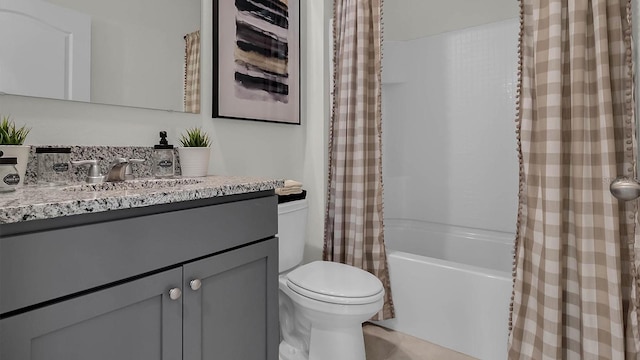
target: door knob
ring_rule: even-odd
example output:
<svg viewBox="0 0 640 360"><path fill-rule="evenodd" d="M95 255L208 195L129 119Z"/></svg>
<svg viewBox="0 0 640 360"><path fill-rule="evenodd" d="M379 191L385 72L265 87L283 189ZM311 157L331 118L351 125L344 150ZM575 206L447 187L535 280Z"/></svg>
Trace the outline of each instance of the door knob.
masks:
<svg viewBox="0 0 640 360"><path fill-rule="evenodd" d="M172 288L169 292L169 296L171 300L176 300L180 298L182 293L180 289L178 288Z"/></svg>
<svg viewBox="0 0 640 360"><path fill-rule="evenodd" d="M613 196L620 200L627 201L634 200L640 197L640 184L637 180L626 177L617 177L610 185L610 190Z"/></svg>
<svg viewBox="0 0 640 360"><path fill-rule="evenodd" d="M202 284L200 279L195 279L191 280L189 284L190 284L191 289L195 291L200 289L200 288Z"/></svg>

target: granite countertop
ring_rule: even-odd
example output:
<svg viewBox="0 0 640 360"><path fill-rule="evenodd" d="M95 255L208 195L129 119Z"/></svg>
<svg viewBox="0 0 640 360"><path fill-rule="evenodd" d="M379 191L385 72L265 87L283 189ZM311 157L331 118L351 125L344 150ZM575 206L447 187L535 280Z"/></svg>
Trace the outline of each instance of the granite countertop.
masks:
<svg viewBox="0 0 640 360"><path fill-rule="evenodd" d="M78 184L51 187L45 186L24 186L13 192L5 193L0 193L0 224L8 224L32 220L47 219L65 216L141 207L238 194L269 190L284 186L284 180L277 180L255 177L227 176L208 176L199 178L185 178L172 182L171 186L159 185L161 181L139 188L135 187L124 189L108 189L114 184L106 183L96 185ZM97 186L103 188L98 191L86 191L90 186ZM134 186L136 181L143 183L144 179L131 181ZM127 183L121 183L126 187Z"/></svg>

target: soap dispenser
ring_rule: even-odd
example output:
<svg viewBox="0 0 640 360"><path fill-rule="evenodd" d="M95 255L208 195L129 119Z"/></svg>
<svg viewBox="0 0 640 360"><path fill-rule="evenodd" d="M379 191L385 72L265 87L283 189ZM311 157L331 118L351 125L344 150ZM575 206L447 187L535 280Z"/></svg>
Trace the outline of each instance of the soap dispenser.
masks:
<svg viewBox="0 0 640 360"><path fill-rule="evenodd" d="M175 169L174 162L175 162L174 155L173 145L168 144L166 131L159 131L160 139L159 144L155 145L154 148L153 158L154 162L154 173L155 177L160 178L168 178L173 177L175 173Z"/></svg>

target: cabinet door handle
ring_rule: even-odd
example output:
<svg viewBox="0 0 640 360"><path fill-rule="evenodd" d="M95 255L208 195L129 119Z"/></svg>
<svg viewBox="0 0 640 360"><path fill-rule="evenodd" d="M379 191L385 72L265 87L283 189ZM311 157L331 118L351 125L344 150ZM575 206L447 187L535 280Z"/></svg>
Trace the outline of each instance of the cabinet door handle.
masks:
<svg viewBox="0 0 640 360"><path fill-rule="evenodd" d="M190 284L191 289L195 291L199 290L202 284L200 279L194 279L192 280L191 280L189 284Z"/></svg>
<svg viewBox="0 0 640 360"><path fill-rule="evenodd" d="M178 288L172 288L169 292L170 299L172 300L176 300L180 298L182 294L181 290Z"/></svg>

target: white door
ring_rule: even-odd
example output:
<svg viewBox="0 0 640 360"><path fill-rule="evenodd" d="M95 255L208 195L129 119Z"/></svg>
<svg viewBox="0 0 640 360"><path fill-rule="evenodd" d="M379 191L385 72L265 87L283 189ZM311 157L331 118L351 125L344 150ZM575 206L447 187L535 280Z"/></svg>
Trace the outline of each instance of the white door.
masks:
<svg viewBox="0 0 640 360"><path fill-rule="evenodd" d="M71 100L90 101L91 19L88 15L39 0L0 0L0 92L11 94Z"/></svg>

